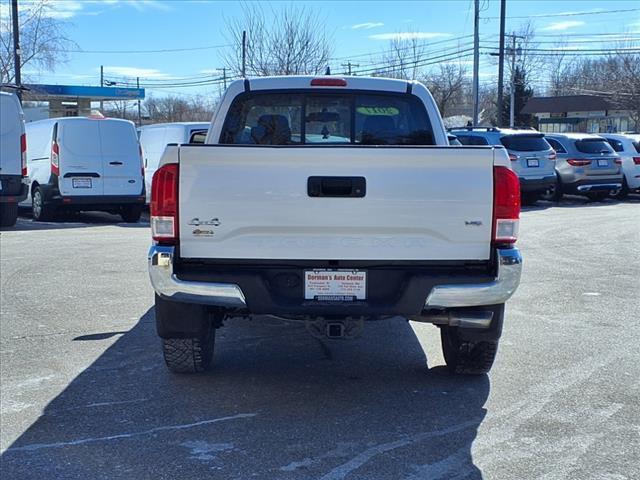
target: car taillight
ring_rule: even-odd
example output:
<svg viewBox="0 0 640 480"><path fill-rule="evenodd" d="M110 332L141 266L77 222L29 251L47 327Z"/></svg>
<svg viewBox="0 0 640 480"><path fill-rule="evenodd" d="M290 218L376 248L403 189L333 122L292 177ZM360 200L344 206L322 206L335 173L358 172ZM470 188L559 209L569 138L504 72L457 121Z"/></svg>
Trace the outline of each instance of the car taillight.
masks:
<svg viewBox="0 0 640 480"><path fill-rule="evenodd" d="M567 162L568 163L573 166L586 166L591 164L591 160L581 159L568 159Z"/></svg>
<svg viewBox="0 0 640 480"><path fill-rule="evenodd" d="M347 87L347 80L340 78L315 78L311 80L310 86L322 86L343 87Z"/></svg>
<svg viewBox="0 0 640 480"><path fill-rule="evenodd" d="M622 160L620 158L616 158L615 160L614 158L614 163L618 165L622 165Z"/></svg>
<svg viewBox="0 0 640 480"><path fill-rule="evenodd" d="M557 159L557 155L556 152L553 152L549 154L548 157L549 160L555 160Z"/></svg>
<svg viewBox="0 0 640 480"><path fill-rule="evenodd" d="M162 244L169 244L173 245L177 242L178 236L178 164L173 163L164 165L153 174L152 182L150 212L151 216L150 220L152 235L153 239Z"/></svg>
<svg viewBox="0 0 640 480"><path fill-rule="evenodd" d="M58 145L55 141L52 143L51 152L51 173L55 175L59 175L60 171L59 170L59 149Z"/></svg>
<svg viewBox="0 0 640 480"><path fill-rule="evenodd" d="M518 234L520 207L520 188L518 176L508 167L500 166L494 166L494 186L492 239L494 245L512 244L516 242Z"/></svg>
<svg viewBox="0 0 640 480"><path fill-rule="evenodd" d="M510 161L516 161L518 160L518 156L514 154L509 154L509 157Z"/></svg>
<svg viewBox="0 0 640 480"><path fill-rule="evenodd" d="M634 164L636 165L640 165L640 157L632 157L633 159Z"/></svg>
<svg viewBox="0 0 640 480"><path fill-rule="evenodd" d="M26 135L22 133L21 138L21 164L22 176L25 177L27 176L27 165L26 144Z"/></svg>

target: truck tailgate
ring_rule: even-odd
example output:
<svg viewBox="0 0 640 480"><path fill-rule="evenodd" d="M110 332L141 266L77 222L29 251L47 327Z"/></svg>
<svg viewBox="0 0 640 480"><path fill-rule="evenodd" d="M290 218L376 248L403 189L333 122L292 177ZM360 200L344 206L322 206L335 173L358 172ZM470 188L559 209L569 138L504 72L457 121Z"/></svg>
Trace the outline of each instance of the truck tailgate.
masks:
<svg viewBox="0 0 640 480"><path fill-rule="evenodd" d="M489 259L493 194L493 149L489 147L381 147L297 146L275 147L206 145L180 147L179 220L180 257L210 259L316 260L484 260ZM359 187L364 182L363 196L349 196L349 182ZM323 177L310 182L309 177Z"/></svg>

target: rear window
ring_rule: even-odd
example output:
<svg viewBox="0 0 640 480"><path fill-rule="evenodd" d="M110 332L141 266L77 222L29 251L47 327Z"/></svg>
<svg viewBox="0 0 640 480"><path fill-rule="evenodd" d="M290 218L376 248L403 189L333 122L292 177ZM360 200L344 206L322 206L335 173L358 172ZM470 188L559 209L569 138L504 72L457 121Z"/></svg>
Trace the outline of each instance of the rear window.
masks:
<svg viewBox="0 0 640 480"><path fill-rule="evenodd" d="M551 147L542 135L509 135L501 138L500 141L504 147L509 150L525 152L544 151L551 149Z"/></svg>
<svg viewBox="0 0 640 480"><path fill-rule="evenodd" d="M473 146L477 146L481 145L484 146L488 145L488 141L484 137L469 135L457 135L458 139L462 145Z"/></svg>
<svg viewBox="0 0 640 480"><path fill-rule="evenodd" d="M613 139L609 139L605 140L611 145L615 152L622 152L624 151L624 147L621 141Z"/></svg>
<svg viewBox="0 0 640 480"><path fill-rule="evenodd" d="M244 94L235 99L226 118L220 140L222 144L297 145L308 144L319 145L326 144L396 145L434 145L432 128L423 104L417 97L407 94L320 92L313 91L287 94L270 92Z"/></svg>
<svg viewBox="0 0 640 480"><path fill-rule="evenodd" d="M640 142L634 142L632 143L636 151L636 152L640 153Z"/></svg>
<svg viewBox="0 0 640 480"><path fill-rule="evenodd" d="M598 153L614 153L614 151L610 145L603 139L584 139L575 141L575 145L577 150L583 153L595 154Z"/></svg>

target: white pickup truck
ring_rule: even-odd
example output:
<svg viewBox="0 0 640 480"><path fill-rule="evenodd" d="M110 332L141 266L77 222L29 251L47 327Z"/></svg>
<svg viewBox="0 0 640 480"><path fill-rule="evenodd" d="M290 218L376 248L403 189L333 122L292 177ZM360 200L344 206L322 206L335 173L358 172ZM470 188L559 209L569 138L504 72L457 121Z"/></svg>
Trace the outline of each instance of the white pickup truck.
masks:
<svg viewBox="0 0 640 480"><path fill-rule="evenodd" d="M492 367L503 325L504 305L519 285L522 261L516 242L520 209L519 183L503 147L451 147L434 100L422 83L378 78L292 76L240 80L230 84L211 123L205 144L167 145L152 183L151 226L154 243L149 252L150 278L155 291L155 318L167 366L176 372L199 372L211 368L216 328L237 316L270 315L306 323L311 334L328 338L357 337L366 322L399 316L440 326L444 359L453 373L483 374Z"/></svg>

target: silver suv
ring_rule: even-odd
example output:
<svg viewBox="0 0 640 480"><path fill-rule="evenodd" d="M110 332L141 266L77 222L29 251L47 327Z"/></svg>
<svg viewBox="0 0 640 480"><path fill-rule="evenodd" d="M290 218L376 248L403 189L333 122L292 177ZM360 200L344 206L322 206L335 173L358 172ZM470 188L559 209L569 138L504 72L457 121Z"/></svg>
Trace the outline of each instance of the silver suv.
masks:
<svg viewBox="0 0 640 480"><path fill-rule="evenodd" d="M597 135L582 133L565 133L561 134L547 134L546 139L557 152L556 169L558 177L557 187L549 192L547 198L551 200L559 200L563 194L573 194L584 195L593 200L602 200L612 193L621 189L623 177L621 169L621 159L605 139Z"/></svg>
<svg viewBox="0 0 640 480"><path fill-rule="evenodd" d="M556 153L546 140L544 134L532 129L515 129L492 127L463 127L450 129L463 145L500 145L505 147L509 154L512 168L519 177L523 204L531 204L544 197L547 192L554 189L556 183L555 164Z"/></svg>

